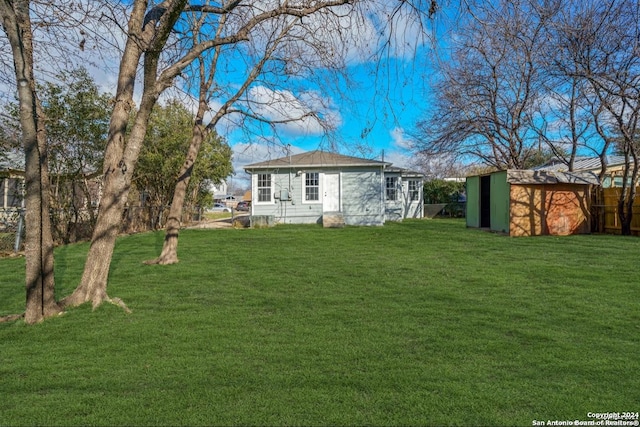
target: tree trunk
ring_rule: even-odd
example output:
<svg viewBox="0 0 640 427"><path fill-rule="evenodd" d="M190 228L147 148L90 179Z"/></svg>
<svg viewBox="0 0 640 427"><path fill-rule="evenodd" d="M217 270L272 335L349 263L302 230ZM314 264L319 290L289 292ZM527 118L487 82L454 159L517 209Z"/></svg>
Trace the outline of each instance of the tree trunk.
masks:
<svg viewBox="0 0 640 427"><path fill-rule="evenodd" d="M91 301L94 309L104 301L112 301L107 294L108 274L134 170L145 135L151 111L161 93L167 86L158 86L157 75L160 55L168 37L187 0L168 0L146 13L147 4L146 0L135 0L133 10L129 18L128 38L120 65L115 107L112 114L104 164L104 188L97 219L81 282L71 295L62 301L65 306L74 306ZM137 68L143 53L145 54L144 65L144 83L142 100L128 139L126 133L130 112L133 106L133 94ZM128 310L119 299L118 304Z"/></svg>
<svg viewBox="0 0 640 427"><path fill-rule="evenodd" d="M95 226L81 281L72 294L62 300L63 306L75 306L91 301L94 308L101 304L107 297L107 279L116 239L121 221L122 212L126 196L125 175L128 167L124 161L126 131L130 114L134 106L133 97L137 67L143 52L138 33L141 29L146 8L146 2L136 1L129 22L129 35L120 64L114 110L112 111L103 169L103 193L99 207Z"/></svg>
<svg viewBox="0 0 640 427"><path fill-rule="evenodd" d="M79 285L70 296L63 300L65 306L74 306L91 301L94 308L98 306L105 300L109 300L107 293L107 287L108 275L115 245L122 221L122 216L129 192L134 168L142 143L151 111L157 99L156 95L149 95L144 97L126 146L118 163L109 162L105 169L103 193L94 230L81 281Z"/></svg>
<svg viewBox="0 0 640 427"><path fill-rule="evenodd" d="M196 159L208 130L202 126L200 117L197 117L193 129L191 141L185 162L181 168L175 189L166 226L165 238L162 251L159 257L153 260L144 262L147 264L159 264L163 265L174 264L178 262L177 250L179 233L181 225L181 221L186 193Z"/></svg>
<svg viewBox="0 0 640 427"><path fill-rule="evenodd" d="M634 165L633 163L629 187L626 193L626 197L622 196L618 205L620 214L619 217L621 221L621 234L627 236L632 234L633 208L635 203L637 188L636 186L638 177L639 167L637 164L637 156L634 154ZM626 173L624 178L626 180Z"/></svg>
<svg viewBox="0 0 640 427"><path fill-rule="evenodd" d="M265 63L271 56L287 31L285 30L266 52L260 61L255 66L243 84L234 95L220 108L207 126L203 126L204 115L208 110L208 92L213 84L219 49L216 50L210 71L209 79L205 78L205 70L204 63L200 61L200 81L199 104L194 123L191 142L188 151L186 159L180 171L178 181L174 190L174 194L166 227L165 238L162 251L158 258L144 262L148 264L156 264L167 265L177 263L178 259L177 251L181 217L183 212L185 196L193 169L196 160L202 144L215 125L227 112L230 106L247 90L249 86L259 75ZM223 28L222 24L219 29Z"/></svg>
<svg viewBox="0 0 640 427"><path fill-rule="evenodd" d="M55 300L54 262L53 243L49 213L49 187L46 148L46 136L42 119L42 113L36 93L36 87L33 71L33 50L31 24L29 13L29 1L20 1L10 2L2 0L0 6L3 27L11 45L15 68L25 160L26 213L25 217L26 231L25 249L26 269L26 299L25 322L29 324L38 322L61 311Z"/></svg>
<svg viewBox="0 0 640 427"><path fill-rule="evenodd" d="M627 209L627 202L622 196L618 202L618 215L621 225L621 234L626 236L631 235L631 218Z"/></svg>

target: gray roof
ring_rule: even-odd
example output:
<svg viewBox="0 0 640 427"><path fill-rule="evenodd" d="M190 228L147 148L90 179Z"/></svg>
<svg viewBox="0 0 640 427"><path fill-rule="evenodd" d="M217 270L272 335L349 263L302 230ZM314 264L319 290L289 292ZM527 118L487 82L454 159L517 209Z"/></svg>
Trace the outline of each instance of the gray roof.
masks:
<svg viewBox="0 0 640 427"><path fill-rule="evenodd" d="M420 172L410 170L398 167L392 166L385 168L385 172L398 173L405 177L424 177L424 174Z"/></svg>
<svg viewBox="0 0 640 427"><path fill-rule="evenodd" d="M573 171L600 171L602 167L600 157L577 157L574 161ZM562 160L556 158L545 165L535 168L536 170L553 171L568 171L568 165ZM607 162L608 166L613 166L623 164L625 160L623 156L607 156Z"/></svg>
<svg viewBox="0 0 640 427"><path fill-rule="evenodd" d="M355 166L360 167L384 167L392 164L376 160L372 160L349 156L317 150L298 154L251 164L243 168L248 171L256 169L277 169L284 168L323 167L351 167Z"/></svg>
<svg viewBox="0 0 640 427"><path fill-rule="evenodd" d="M517 184L551 184L564 183L588 185L599 185L599 178L595 173L587 171L567 172L539 170L507 170L507 182Z"/></svg>

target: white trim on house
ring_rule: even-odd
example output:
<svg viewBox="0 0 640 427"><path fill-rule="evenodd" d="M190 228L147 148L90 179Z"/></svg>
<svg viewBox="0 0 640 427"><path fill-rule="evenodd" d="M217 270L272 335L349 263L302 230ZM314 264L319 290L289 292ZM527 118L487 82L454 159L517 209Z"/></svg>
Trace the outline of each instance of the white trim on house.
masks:
<svg viewBox="0 0 640 427"><path fill-rule="evenodd" d="M342 212L342 181L341 172L326 172L322 174L322 185L323 189L321 194L322 200L323 213L326 212ZM331 185L327 184L336 184L337 194L333 193Z"/></svg>
<svg viewBox="0 0 640 427"><path fill-rule="evenodd" d="M256 195L252 197L252 204L261 205L272 205L276 203L275 194L273 175L273 172L269 171L264 171L252 175L252 189L255 188L255 193L253 190L252 193ZM260 200L260 189L268 188L264 186L259 188L260 181L259 183L260 175L269 175L269 200Z"/></svg>
<svg viewBox="0 0 640 427"><path fill-rule="evenodd" d="M301 173L301 204L323 204L323 194L324 184L323 186L324 173L320 171L309 170ZM307 186L307 174L317 174L317 199L313 200L307 200L306 194Z"/></svg>

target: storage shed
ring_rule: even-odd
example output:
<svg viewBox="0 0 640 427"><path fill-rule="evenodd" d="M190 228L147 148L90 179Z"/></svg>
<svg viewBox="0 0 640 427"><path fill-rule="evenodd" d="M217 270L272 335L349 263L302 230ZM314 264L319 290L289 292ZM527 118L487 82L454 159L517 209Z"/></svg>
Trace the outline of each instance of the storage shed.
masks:
<svg viewBox="0 0 640 427"><path fill-rule="evenodd" d="M466 222L468 227L485 228L498 232L503 232L513 236L558 235L583 234L590 232L590 195L592 186L600 184L598 178L593 172L562 172L523 170L506 170L488 174L468 177L466 181L467 203Z"/></svg>

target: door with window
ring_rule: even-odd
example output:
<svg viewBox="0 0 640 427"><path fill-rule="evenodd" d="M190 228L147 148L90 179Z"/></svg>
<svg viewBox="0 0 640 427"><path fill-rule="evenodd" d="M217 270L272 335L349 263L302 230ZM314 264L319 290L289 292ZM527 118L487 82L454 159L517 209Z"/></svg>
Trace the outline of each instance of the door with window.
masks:
<svg viewBox="0 0 640 427"><path fill-rule="evenodd" d="M323 180L323 212L336 212L340 211L340 177L339 173L325 173Z"/></svg>

